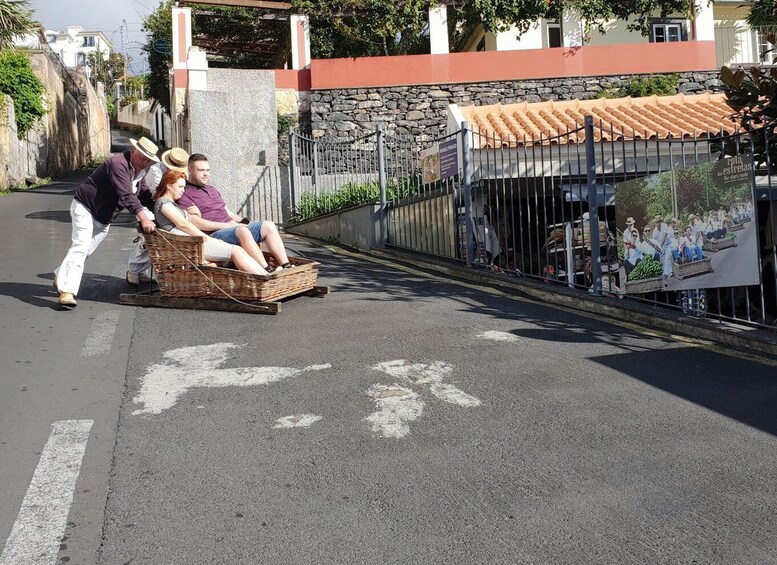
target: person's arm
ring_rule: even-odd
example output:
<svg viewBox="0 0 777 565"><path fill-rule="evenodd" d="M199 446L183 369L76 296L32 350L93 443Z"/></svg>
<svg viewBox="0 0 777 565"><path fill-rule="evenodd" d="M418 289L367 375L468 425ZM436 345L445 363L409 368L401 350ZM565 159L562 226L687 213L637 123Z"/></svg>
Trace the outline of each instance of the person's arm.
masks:
<svg viewBox="0 0 777 565"><path fill-rule="evenodd" d="M204 219L200 216L192 215L190 221L195 226L199 229L205 232L213 232L224 228L235 227L238 222L216 222Z"/></svg>
<svg viewBox="0 0 777 565"><path fill-rule="evenodd" d="M173 204L166 203L161 206L161 213L166 217L179 229L192 236L201 236L208 240L209 236L196 227L191 221L187 220Z"/></svg>
<svg viewBox="0 0 777 565"><path fill-rule="evenodd" d="M225 208L227 213L231 217L234 222L239 223L243 223L244 217L234 213L230 210L227 208Z"/></svg>
<svg viewBox="0 0 777 565"><path fill-rule="evenodd" d="M142 214L143 206L136 195L132 192L132 181L131 170L127 162L124 166L120 165L109 166L107 172L108 179L118 198L118 202L117 206L121 209L127 209L140 220L139 215ZM149 221L149 225L153 228L153 224Z"/></svg>

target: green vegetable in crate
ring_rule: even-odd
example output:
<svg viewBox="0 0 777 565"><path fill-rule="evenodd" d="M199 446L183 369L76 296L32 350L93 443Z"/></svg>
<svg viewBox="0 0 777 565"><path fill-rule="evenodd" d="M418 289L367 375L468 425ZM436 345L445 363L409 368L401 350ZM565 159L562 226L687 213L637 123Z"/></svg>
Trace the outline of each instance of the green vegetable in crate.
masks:
<svg viewBox="0 0 777 565"><path fill-rule="evenodd" d="M727 232L723 239L736 239L736 234L732 232Z"/></svg>
<svg viewBox="0 0 777 565"><path fill-rule="evenodd" d="M661 276L663 272L663 267L661 263L654 260L650 257L644 257L633 270L629 273L628 280L631 281L642 280Z"/></svg>

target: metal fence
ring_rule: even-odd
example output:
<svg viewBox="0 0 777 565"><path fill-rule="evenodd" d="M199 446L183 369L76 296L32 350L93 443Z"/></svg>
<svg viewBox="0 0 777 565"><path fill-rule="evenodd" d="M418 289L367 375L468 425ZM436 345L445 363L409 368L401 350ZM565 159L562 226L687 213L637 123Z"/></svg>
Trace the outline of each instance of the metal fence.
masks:
<svg viewBox="0 0 777 565"><path fill-rule="evenodd" d="M777 218L766 130L723 137L712 133L684 139L656 140L645 134L603 128L588 117L584 126L533 139L500 138L489 132L469 130L464 123L460 132L424 144L384 134L382 130L356 140L311 140L292 134L292 177L297 206L315 197L322 213L334 210L350 197L383 204L382 237L386 245L441 257L513 276L527 277L588 292L628 298L697 315L770 328L777 317ZM631 282L623 234L632 235L623 215L628 208L623 202L615 209L616 188L635 183L659 182L663 174L678 182L706 163L708 169L725 156L759 153L765 157L758 159L747 182L755 197L747 219L731 195L702 196L691 202L677 191L661 202L632 203L640 246L654 239L642 231L646 225L654 230L653 213L662 214L666 223L678 215L674 241L686 227L691 227L689 210L707 216L712 202L735 209L737 223L726 217L730 239L739 237L739 250L717 250L717 246L734 244L705 238L705 249L698 265L687 265L681 256L672 264L673 249L659 249L658 260L671 275L651 277L649 284ZM438 179L424 171L423 156L455 139L457 170ZM755 272L747 284L724 286L726 273L736 275L739 268ZM704 265L708 274L718 267L714 288L698 289L694 281L713 280L699 276ZM731 257L745 257L746 242L751 252L747 261Z"/></svg>

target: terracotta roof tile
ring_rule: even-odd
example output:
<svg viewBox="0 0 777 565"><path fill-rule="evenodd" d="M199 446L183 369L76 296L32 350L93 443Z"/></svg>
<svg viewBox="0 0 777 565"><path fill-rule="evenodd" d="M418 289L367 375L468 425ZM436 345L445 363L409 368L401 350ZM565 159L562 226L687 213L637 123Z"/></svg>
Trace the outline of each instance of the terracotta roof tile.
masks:
<svg viewBox="0 0 777 565"><path fill-rule="evenodd" d="M656 97L555 101L535 103L524 102L506 105L474 106L459 107L465 118L479 135L474 136L477 147L489 146L494 147L565 143L582 143L585 138L584 131L575 131L583 127L585 115L592 115L597 126L594 132L595 140L614 141L626 139L674 139L703 137L723 131L730 133L735 131L735 124L731 119L732 111L725 101L724 94L706 94Z"/></svg>

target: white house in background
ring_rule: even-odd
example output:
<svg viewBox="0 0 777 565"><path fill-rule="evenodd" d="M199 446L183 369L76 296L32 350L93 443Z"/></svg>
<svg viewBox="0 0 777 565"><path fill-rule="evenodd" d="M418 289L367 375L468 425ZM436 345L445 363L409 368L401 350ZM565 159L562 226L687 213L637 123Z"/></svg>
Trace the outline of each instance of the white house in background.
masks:
<svg viewBox="0 0 777 565"><path fill-rule="evenodd" d="M76 68L84 66L88 60L89 53L100 51L107 60L112 50L112 43L102 31L87 31L79 26L69 26L66 31L61 31L49 29L45 30L45 37L48 44L53 51L58 54L64 65L69 68Z"/></svg>
<svg viewBox="0 0 777 565"><path fill-rule="evenodd" d="M746 22L753 0L691 0L694 6L694 18L688 18L680 15L666 18L655 17L650 19L650 28L648 37L627 29L629 21L613 20L605 23L606 34L592 28L588 37L584 37L585 27L584 22L574 10L567 10L559 20L540 20L519 36L515 28L499 33L489 32L479 25L465 43L463 51L500 51L570 47L653 42L679 42L692 40L715 41L719 66L726 65L770 64L776 55L763 53L770 48L761 29L751 29ZM430 26L440 20L439 27L447 26L444 4L433 15L430 11ZM445 47L434 52L447 52Z"/></svg>

